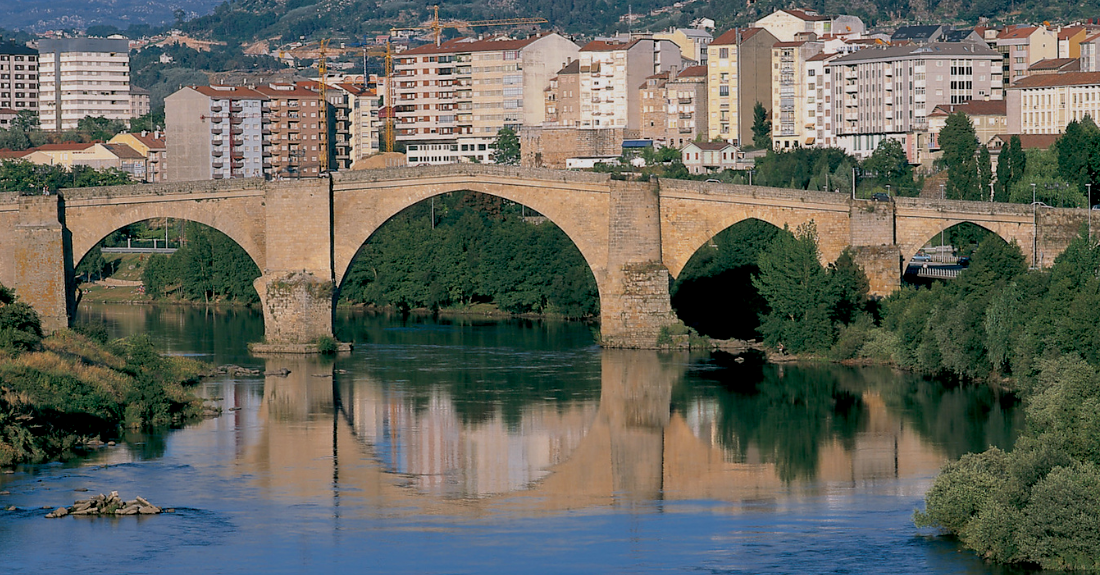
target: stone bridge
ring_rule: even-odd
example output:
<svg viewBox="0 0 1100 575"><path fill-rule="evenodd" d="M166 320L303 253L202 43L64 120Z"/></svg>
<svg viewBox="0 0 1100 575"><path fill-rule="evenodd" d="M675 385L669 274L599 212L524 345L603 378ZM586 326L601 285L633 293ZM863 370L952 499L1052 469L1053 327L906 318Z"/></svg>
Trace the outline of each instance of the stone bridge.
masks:
<svg viewBox="0 0 1100 575"><path fill-rule="evenodd" d="M677 277L694 253L722 230L750 218L793 229L811 220L816 224L822 261L831 262L849 246L868 275L873 294L884 295L899 286L903 269L919 248L942 230L962 222L972 222L1018 244L1033 265L1049 265L1085 224L1086 210L1039 208L1024 205L897 198L893 203L858 200L834 193L670 180L643 182L616 181L604 174L486 165L462 164L333 174L332 178L288 181L232 180L72 189L59 196L23 196L13 193L0 194L0 284L10 286L39 311L48 330L66 326L75 307L73 268L92 247L118 228L147 219L176 218L206 224L232 237L252 258L263 272L256 282L264 313L266 343L285 350L303 348L320 336L332 334L332 310L340 286L357 251L383 223L411 205L439 194L467 190L493 195L528 206L558 225L574 242L593 271L601 302L602 344L613 347L654 347L660 327L676 321L669 300L669 277Z"/></svg>

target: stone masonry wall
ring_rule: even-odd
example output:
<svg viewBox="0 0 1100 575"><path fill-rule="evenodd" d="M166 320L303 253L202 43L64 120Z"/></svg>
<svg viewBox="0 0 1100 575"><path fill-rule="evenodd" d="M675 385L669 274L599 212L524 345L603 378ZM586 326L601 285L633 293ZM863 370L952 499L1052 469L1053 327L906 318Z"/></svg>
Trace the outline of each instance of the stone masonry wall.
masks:
<svg viewBox="0 0 1100 575"><path fill-rule="evenodd" d="M66 253L64 241L64 231L58 217L59 211L59 197L54 196L29 196L19 198L19 218L12 239L15 240L12 251L14 263L13 287L20 298L38 311L44 331L51 332L69 326L70 299L66 271Z"/></svg>
<svg viewBox="0 0 1100 575"><path fill-rule="evenodd" d="M622 128L584 129L569 127L526 127L520 130L521 150L521 165L528 167L538 167L566 169L566 159L576 157L617 156L622 153L622 143L624 139L638 138L641 133L637 130L629 130Z"/></svg>
<svg viewBox="0 0 1100 575"><path fill-rule="evenodd" d="M656 184L634 183L611 181L611 208L609 214L608 260L606 288L601 292L601 334L603 346L612 347L655 348L660 328L677 322L670 303L668 270L661 261L661 229L659 195Z"/></svg>
<svg viewBox="0 0 1100 575"><path fill-rule="evenodd" d="M311 273L293 272L285 273L264 274L253 283L263 302L266 344L305 344L315 342L319 337L332 336L333 298L333 284L331 280L317 277Z"/></svg>

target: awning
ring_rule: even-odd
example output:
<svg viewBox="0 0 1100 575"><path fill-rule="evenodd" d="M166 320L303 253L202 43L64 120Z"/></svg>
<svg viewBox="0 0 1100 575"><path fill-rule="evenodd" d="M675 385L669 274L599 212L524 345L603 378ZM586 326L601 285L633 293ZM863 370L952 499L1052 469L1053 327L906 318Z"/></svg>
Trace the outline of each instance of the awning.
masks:
<svg viewBox="0 0 1100 575"><path fill-rule="evenodd" d="M816 138L812 137L808 137L810 138L806 138L805 145L809 146L814 144Z"/></svg>

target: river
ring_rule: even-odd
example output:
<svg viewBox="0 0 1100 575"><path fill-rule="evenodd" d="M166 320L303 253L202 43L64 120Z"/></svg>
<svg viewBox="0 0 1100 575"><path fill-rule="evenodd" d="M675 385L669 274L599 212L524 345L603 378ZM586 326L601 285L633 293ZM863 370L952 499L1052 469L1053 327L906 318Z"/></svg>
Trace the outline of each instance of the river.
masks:
<svg viewBox="0 0 1100 575"><path fill-rule="evenodd" d="M289 376L227 377L203 382L198 391L225 409L221 416L160 434L134 434L79 461L22 467L0 478L0 504L18 511L0 511L0 571L7 573L223 573L380 572L413 573L559 572L856 573L1005 573L935 534L913 528L911 517L942 464L968 451L1012 444L1023 410L985 390L950 387L887 369L757 364L720 354L603 350L594 345L590 328L580 323L385 317L341 309L337 319L337 336L356 345L354 353L334 359L249 357L245 345L262 337L262 319L256 312L144 306L82 306L81 318L105 320L114 336L146 332L168 353L195 355L211 363L291 370ZM144 497L176 512L152 517L43 519L46 510L88 496L77 489Z"/></svg>

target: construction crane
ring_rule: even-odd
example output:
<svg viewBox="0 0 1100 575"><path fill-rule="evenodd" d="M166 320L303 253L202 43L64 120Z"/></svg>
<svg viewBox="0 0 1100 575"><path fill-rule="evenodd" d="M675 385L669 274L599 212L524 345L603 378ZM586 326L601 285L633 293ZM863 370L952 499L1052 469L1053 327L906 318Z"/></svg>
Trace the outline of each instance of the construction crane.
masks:
<svg viewBox="0 0 1100 575"><path fill-rule="evenodd" d="M423 26L397 27L391 28L391 35L399 31L431 30L437 46L441 44L442 29L451 28L456 29L489 26L516 26L542 24L549 22L544 18L520 18L474 21L455 21L439 22L439 6L433 6L434 15L431 22Z"/></svg>
<svg viewBox="0 0 1100 575"><path fill-rule="evenodd" d="M383 102L382 112L388 106L390 110L385 120L384 128L385 148L386 152L395 152L395 123L396 117L394 97L393 66L393 53L392 44L387 41L387 47L385 57L385 94Z"/></svg>
<svg viewBox="0 0 1100 575"><path fill-rule="evenodd" d="M319 112L320 120L319 124L320 130L320 166L319 175L329 172L329 164L328 128L327 107L327 85L326 81L327 69L326 47L328 42L328 39L321 39L320 45L318 69L320 78L319 93L319 102L320 108Z"/></svg>

